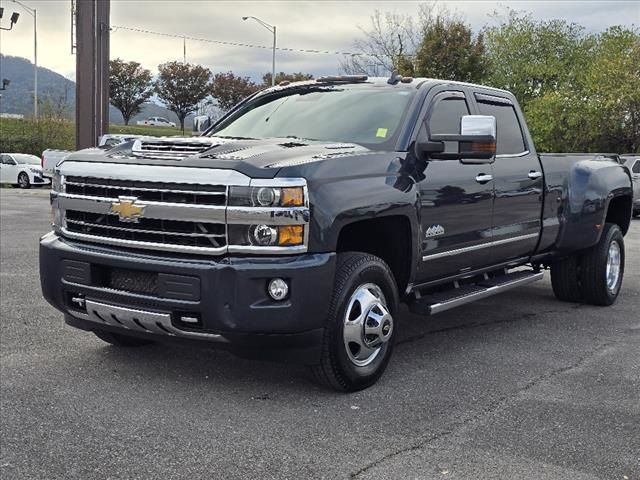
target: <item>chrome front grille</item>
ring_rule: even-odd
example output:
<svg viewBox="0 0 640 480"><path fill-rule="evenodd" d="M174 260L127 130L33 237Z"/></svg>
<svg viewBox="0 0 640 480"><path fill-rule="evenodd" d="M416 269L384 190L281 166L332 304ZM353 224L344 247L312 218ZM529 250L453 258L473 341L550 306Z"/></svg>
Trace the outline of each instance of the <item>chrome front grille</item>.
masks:
<svg viewBox="0 0 640 480"><path fill-rule="evenodd" d="M223 172L217 176L220 183L216 182L216 171L207 169L130 165L74 164L70 161L67 165L68 174L64 176L64 190L57 195L56 202L61 214L61 233L67 237L85 241L125 247L194 253L223 254L227 249L226 209L227 205L228 183L249 183L244 175ZM158 172L165 173L165 180L158 179Z"/></svg>
<svg viewBox="0 0 640 480"><path fill-rule="evenodd" d="M175 183L129 181L131 180L98 179L70 176L65 179L66 192L70 194L108 198L116 198L120 196L132 196L141 201L149 201L193 204L216 205L226 205L226 186L216 185L194 185Z"/></svg>
<svg viewBox="0 0 640 480"><path fill-rule="evenodd" d="M71 210L66 210L65 218L67 230L74 233L138 242L144 242L208 248L218 248L226 246L226 229L224 224L216 223L194 222L146 218L142 218L136 223L124 223L120 221L117 215L104 214Z"/></svg>
<svg viewBox="0 0 640 480"><path fill-rule="evenodd" d="M302 179L252 179L237 171L194 167L148 165L67 160L56 169L52 199L55 232L64 237L80 241L132 249L147 249L161 251L200 254L217 256L232 253L287 255L306 252L308 243L309 209L306 181ZM272 187L304 188L304 205L291 207L277 206L268 207L246 206L237 202L247 190ZM254 244L249 236L253 230L262 224L278 229L290 226L302 226L303 239L299 244L262 246Z"/></svg>

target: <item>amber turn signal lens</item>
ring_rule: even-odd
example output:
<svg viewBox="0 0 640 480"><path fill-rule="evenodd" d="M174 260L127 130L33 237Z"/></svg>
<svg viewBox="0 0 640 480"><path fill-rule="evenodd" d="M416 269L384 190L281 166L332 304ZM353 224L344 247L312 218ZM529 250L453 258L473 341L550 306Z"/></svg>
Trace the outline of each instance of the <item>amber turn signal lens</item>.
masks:
<svg viewBox="0 0 640 480"><path fill-rule="evenodd" d="M304 192L302 187L291 187L287 188L282 188L281 193L280 203L282 207L293 207L304 206Z"/></svg>
<svg viewBox="0 0 640 480"><path fill-rule="evenodd" d="M296 225L294 226L283 226L279 227L278 236L278 245L283 246L287 246L302 245L304 241L303 236L304 230L304 226L300 225Z"/></svg>

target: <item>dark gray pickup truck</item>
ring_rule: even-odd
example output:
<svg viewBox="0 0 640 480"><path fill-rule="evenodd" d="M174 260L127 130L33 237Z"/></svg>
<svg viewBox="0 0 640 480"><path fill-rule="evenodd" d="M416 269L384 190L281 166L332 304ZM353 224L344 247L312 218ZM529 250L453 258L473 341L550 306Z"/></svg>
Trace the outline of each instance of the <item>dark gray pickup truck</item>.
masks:
<svg viewBox="0 0 640 480"><path fill-rule="evenodd" d="M391 356L400 301L416 312L430 315L539 280L550 267L554 293L560 300L610 306L619 294L624 273L624 239L632 214L632 187L629 170L604 154L537 154L517 101L509 92L476 85L393 75L390 79L342 76L272 87L243 101L201 137L140 139L103 151L78 151L56 166L52 196L53 231L40 239L41 286L46 299L65 315L66 322L117 346L134 346L155 341L184 342L219 346L248 357L292 359L308 364L319 380L339 390L352 391L372 385L382 374Z"/></svg>

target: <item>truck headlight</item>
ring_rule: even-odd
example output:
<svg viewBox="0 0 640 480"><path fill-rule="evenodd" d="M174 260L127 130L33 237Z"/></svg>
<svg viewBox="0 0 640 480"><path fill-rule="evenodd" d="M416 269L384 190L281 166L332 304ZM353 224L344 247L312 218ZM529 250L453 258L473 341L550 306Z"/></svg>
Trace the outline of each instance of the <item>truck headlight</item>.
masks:
<svg viewBox="0 0 640 480"><path fill-rule="evenodd" d="M59 193L65 192L64 191L64 178L59 172L55 172L52 178L52 192Z"/></svg>
<svg viewBox="0 0 640 480"><path fill-rule="evenodd" d="M304 225L272 226L263 224L257 225L229 225L229 244L239 246L254 246L265 247L280 246L284 247L293 246L299 246L304 244Z"/></svg>
<svg viewBox="0 0 640 480"><path fill-rule="evenodd" d="M305 206L305 198L303 186L295 187L230 187L229 206L277 207L301 207Z"/></svg>

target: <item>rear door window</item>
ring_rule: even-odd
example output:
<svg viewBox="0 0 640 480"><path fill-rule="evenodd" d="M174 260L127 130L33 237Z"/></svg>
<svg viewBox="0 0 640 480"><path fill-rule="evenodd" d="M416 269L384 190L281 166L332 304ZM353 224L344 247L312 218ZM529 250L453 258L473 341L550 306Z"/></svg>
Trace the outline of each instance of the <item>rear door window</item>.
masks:
<svg viewBox="0 0 640 480"><path fill-rule="evenodd" d="M514 107L507 99L502 100L496 97L496 101L491 101L489 96L481 95L477 95L479 111L481 115L486 115L495 116L497 125L497 140L496 155L510 155L523 153L527 150L519 120Z"/></svg>
<svg viewBox="0 0 640 480"><path fill-rule="evenodd" d="M640 174L640 160L636 160L632 168L632 172L636 174Z"/></svg>

